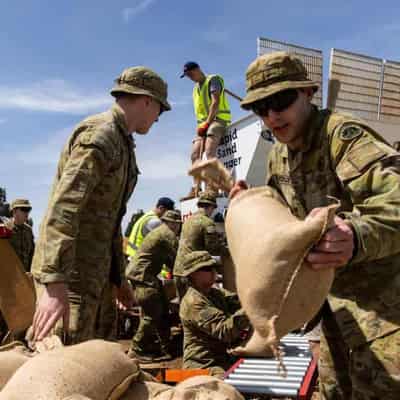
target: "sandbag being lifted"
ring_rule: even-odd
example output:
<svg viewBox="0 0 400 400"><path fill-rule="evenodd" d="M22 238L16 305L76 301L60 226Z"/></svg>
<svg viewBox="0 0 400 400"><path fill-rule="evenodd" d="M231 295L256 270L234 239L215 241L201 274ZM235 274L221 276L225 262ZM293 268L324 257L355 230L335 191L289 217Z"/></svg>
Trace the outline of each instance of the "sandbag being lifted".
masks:
<svg viewBox="0 0 400 400"><path fill-rule="evenodd" d="M291 331L300 328L317 313L327 296L334 278L334 269L313 270L306 264L305 257L309 251L321 238L332 222L337 205L322 208L315 217L300 221L294 216L276 191L267 187L248 189L239 194L231 201L226 218L226 231L229 248L236 268L236 283L239 297L243 307L250 320L255 332L245 346L234 349L233 354L260 356L270 353L272 349L276 355L279 339Z"/></svg>

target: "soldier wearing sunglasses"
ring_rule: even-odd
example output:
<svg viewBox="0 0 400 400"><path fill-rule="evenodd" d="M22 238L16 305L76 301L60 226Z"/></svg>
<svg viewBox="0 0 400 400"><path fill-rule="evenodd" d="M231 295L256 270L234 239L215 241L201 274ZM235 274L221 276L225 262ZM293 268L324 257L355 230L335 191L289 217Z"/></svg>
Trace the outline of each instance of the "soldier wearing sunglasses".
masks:
<svg viewBox="0 0 400 400"><path fill-rule="evenodd" d="M319 207L326 206L332 197L339 199L341 205L333 225L306 258L312 269L336 268L336 277L322 313L322 331L319 367L321 399L377 398L394 399L400 396L400 269L400 154L366 123L354 116L318 109L310 102L319 85L308 78L306 69L299 59L285 52L277 52L258 57L249 67L246 74L247 94L241 104L244 109L254 111L272 131L278 142L272 149L267 162L267 184L278 190L289 206L293 214L302 219L317 214ZM244 181L237 183L229 196L233 197L247 186Z"/></svg>

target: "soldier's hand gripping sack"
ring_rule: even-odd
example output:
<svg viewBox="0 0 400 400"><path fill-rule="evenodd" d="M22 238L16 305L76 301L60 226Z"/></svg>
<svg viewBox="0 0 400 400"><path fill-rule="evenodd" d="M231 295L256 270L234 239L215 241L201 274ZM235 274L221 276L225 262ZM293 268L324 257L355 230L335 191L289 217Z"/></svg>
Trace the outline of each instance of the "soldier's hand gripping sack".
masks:
<svg viewBox="0 0 400 400"><path fill-rule="evenodd" d="M289 332L302 326L316 314L325 300L334 279L333 269L315 271L308 266L305 257L309 251L321 238L332 222L337 205L322 208L315 217L302 221L293 216L277 192L272 189L265 187L250 189L241 193L233 199L228 209L226 220L226 229L228 244L235 266L237 291L243 307L251 322L255 331L246 346L233 350L236 355L264 355L270 349L276 349L280 339Z"/></svg>

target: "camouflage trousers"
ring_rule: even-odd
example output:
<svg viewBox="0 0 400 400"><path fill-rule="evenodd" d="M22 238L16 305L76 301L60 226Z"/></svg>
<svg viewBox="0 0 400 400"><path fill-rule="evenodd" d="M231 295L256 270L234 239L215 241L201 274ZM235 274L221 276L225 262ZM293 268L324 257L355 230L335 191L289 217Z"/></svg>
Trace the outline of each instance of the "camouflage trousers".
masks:
<svg viewBox="0 0 400 400"><path fill-rule="evenodd" d="M88 340L97 338L108 340L117 340L117 309L115 299L116 298L115 287L108 280L101 285L96 285L96 287L86 287L82 284L73 283L69 284L69 292L68 292L70 312L68 334L65 336L62 320L59 320L51 333L60 337L64 344L76 344ZM43 285L35 283L37 294L39 300L44 289Z"/></svg>
<svg viewBox="0 0 400 400"><path fill-rule="evenodd" d="M142 285L135 282L135 295L137 302L141 308L142 313L138 328L132 340L132 350L138 353L156 356L160 356L168 353L170 334L169 311L169 303L161 284L158 288Z"/></svg>
<svg viewBox="0 0 400 400"><path fill-rule="evenodd" d="M319 367L320 385L320 398L324 400L374 400L383 399L388 400L400 398L400 329L394 332L359 346L353 349L349 349L342 338L338 329L334 331L327 330L323 323L323 335L321 335L321 341Z"/></svg>

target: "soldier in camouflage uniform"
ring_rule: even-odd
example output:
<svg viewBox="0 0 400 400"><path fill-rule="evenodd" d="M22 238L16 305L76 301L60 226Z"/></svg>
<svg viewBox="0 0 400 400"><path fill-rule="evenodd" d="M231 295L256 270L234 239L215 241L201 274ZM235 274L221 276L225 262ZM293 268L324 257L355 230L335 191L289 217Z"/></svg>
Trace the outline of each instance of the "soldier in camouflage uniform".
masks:
<svg viewBox="0 0 400 400"><path fill-rule="evenodd" d="M27 222L29 214L32 208L29 200L23 199L16 199L11 204L10 208L12 215L11 221L12 233L10 240L10 242L16 253L20 259L26 271L30 272L34 249L34 238L31 226Z"/></svg>
<svg viewBox="0 0 400 400"><path fill-rule="evenodd" d="M283 52L278 52L258 57L247 69L247 94L241 107L255 111L272 131L279 142L273 148L269 156L267 184L277 189L286 201L294 215L302 219L318 212L318 207L328 205L332 196L342 203L333 225L306 258L313 269L336 268L336 276L328 298L328 311L323 313L320 364L321 395L323 399L396 399L400 397L400 228L400 155L383 138L364 122L351 115L316 109L310 102L319 85L307 79L306 69L298 58ZM231 197L245 186L242 182L232 190Z"/></svg>
<svg viewBox="0 0 400 400"><path fill-rule="evenodd" d="M55 330L61 337L68 330L70 343L76 343L99 336L100 331L111 331L105 327L99 327L99 321L110 326L114 323L116 314L113 292L117 292L118 300L128 306L132 304L132 290L124 277L125 268L122 250L121 220L126 211L126 204L137 182L138 170L136 162L132 133L146 134L162 112L170 109L167 99L167 84L151 69L144 67L132 67L123 71L111 92L117 101L109 111L86 118L74 130L62 152L47 211L42 223L31 269L38 287L38 302L33 324L34 340L40 340L58 323Z"/></svg>
<svg viewBox="0 0 400 400"><path fill-rule="evenodd" d="M20 260L26 272L30 271L34 248L34 238L31 226L27 223L29 214L32 208L28 199L16 199L10 204L11 218L0 217L0 223L2 223L13 232L9 240L9 241ZM0 311L0 342L7 333L8 329L7 325Z"/></svg>
<svg viewBox="0 0 400 400"><path fill-rule="evenodd" d="M178 246L178 237L181 227L181 213L177 210L169 210L161 217L162 225L152 231L145 237L141 246L131 261L127 269L127 278L135 285L135 294L137 302L141 308L142 313L138 329L132 340L130 355L139 359L143 362L166 360L171 358L168 352L170 334L169 313L169 306L167 297L163 289L161 281L158 277L164 265L172 269L174 263Z"/></svg>
<svg viewBox="0 0 400 400"><path fill-rule="evenodd" d="M215 193L210 191L205 191L200 196L197 205L198 211L184 222L180 239L178 251L173 271L176 282L178 294L181 300L187 288L186 278L182 277L183 269L182 262L185 255L197 250L206 250L212 255L220 255L224 250L224 246L220 236L217 231L216 223L210 217L217 206Z"/></svg>
<svg viewBox="0 0 400 400"><path fill-rule="evenodd" d="M182 274L189 278L189 287L180 305L180 316L184 331L184 344L183 367L187 369L209 368L212 375L222 377L224 373L233 363L234 359L228 354L227 350L239 344L242 335L249 326L249 322L240 305L237 295L224 289L214 288L217 264L207 251L195 251L186 255L183 260Z"/></svg>

